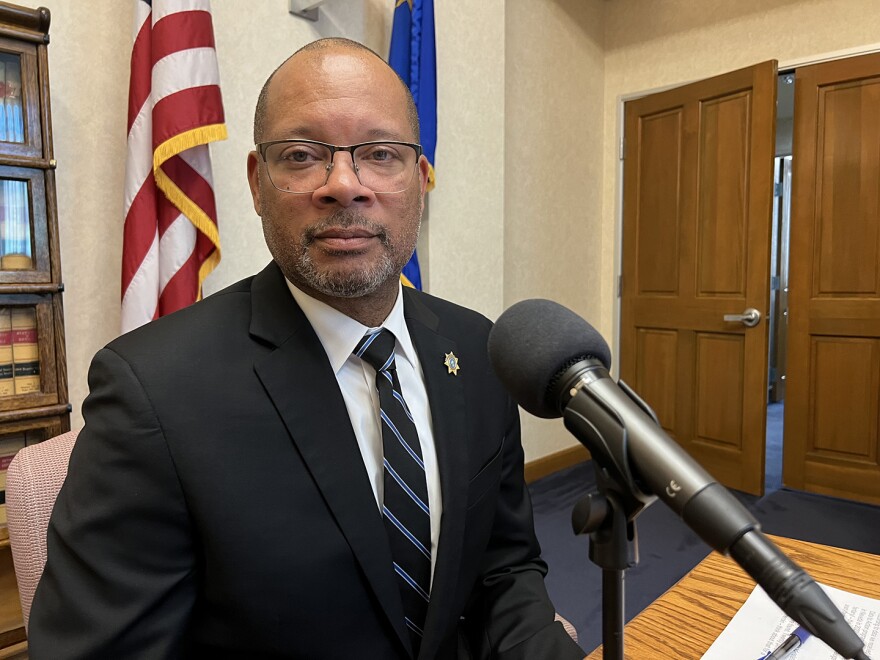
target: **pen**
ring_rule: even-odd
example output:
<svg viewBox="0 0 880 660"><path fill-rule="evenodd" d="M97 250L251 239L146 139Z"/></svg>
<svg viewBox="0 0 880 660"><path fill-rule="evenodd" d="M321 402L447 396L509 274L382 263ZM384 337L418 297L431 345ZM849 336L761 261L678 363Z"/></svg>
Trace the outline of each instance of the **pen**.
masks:
<svg viewBox="0 0 880 660"><path fill-rule="evenodd" d="M782 660L790 655L794 651L800 647L812 634L800 625L773 651L758 660Z"/></svg>

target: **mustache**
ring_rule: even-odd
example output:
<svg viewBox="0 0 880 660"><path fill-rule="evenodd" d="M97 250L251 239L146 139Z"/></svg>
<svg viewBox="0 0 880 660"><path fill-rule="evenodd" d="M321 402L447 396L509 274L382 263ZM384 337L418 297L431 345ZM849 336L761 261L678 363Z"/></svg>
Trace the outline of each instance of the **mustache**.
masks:
<svg viewBox="0 0 880 660"><path fill-rule="evenodd" d="M365 229L376 236L384 246L388 244L387 230L383 226L373 222L362 215L359 211L351 209L339 209L319 222L308 226L304 231L304 242L306 246L311 245L314 241L317 234L331 228L339 228L346 229L354 227Z"/></svg>

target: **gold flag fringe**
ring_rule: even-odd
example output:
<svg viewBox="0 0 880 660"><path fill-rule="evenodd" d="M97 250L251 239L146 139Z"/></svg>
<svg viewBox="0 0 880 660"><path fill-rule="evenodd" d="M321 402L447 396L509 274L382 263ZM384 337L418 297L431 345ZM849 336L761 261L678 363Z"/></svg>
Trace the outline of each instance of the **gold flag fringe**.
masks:
<svg viewBox="0 0 880 660"><path fill-rule="evenodd" d="M216 222L209 217L206 212L187 196L161 168L162 164L172 157L194 147L207 144L211 142L227 139L227 130L225 124L214 124L196 128L174 136L161 144L154 150L153 161L153 172L157 186L174 206L191 221L193 225L213 243L215 249L199 267L199 286L197 300L202 298L202 285L205 279L221 261L221 248L218 228Z"/></svg>

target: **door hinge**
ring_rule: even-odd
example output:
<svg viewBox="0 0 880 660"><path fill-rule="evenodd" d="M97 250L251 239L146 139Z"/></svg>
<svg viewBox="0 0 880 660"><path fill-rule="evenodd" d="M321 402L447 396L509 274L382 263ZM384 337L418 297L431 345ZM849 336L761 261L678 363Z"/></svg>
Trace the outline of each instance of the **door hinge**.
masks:
<svg viewBox="0 0 880 660"><path fill-rule="evenodd" d="M783 194L783 187L782 182L774 182L774 197L781 197Z"/></svg>
<svg viewBox="0 0 880 660"><path fill-rule="evenodd" d="M619 146L619 160L623 161L624 159L625 161L625 137L621 137L620 139Z"/></svg>
<svg viewBox="0 0 880 660"><path fill-rule="evenodd" d="M622 297L622 291L623 281L622 274L618 274L617 287L617 297L620 298Z"/></svg>

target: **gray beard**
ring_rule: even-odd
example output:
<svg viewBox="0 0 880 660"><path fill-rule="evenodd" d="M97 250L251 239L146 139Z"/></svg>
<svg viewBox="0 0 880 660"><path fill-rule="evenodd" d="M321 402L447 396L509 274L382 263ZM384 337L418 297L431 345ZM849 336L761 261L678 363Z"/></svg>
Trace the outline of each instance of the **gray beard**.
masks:
<svg viewBox="0 0 880 660"><path fill-rule="evenodd" d="M321 293L332 297L355 298L371 294L396 273L397 267L390 257L391 247L387 234L383 228L363 218L355 211L344 209L337 212L322 222L309 228L299 248L299 253L296 258L297 273L308 286ZM330 226L338 226L344 228L354 226L364 227L375 233L385 249L379 261L369 269L356 273L321 272L316 267L309 253L309 248L314 241L314 236Z"/></svg>
<svg viewBox="0 0 880 660"><path fill-rule="evenodd" d="M358 273L347 273L321 272L316 269L308 252L302 252L297 261L297 272L301 279L313 289L328 296L346 298L355 298L365 296L373 293L394 274L395 268L388 255L383 253L381 260L372 268Z"/></svg>

